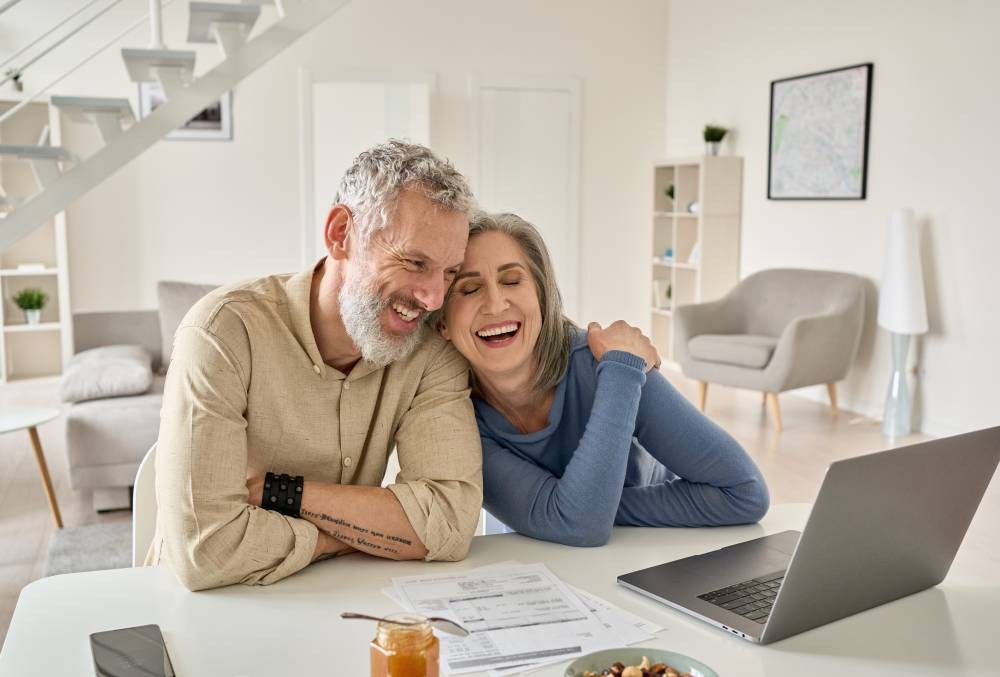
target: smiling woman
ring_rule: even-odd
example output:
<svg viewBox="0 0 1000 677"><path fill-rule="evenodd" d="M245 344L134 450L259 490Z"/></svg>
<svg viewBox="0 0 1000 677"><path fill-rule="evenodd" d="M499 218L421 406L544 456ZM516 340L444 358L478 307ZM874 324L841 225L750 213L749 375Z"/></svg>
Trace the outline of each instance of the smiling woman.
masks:
<svg viewBox="0 0 1000 677"><path fill-rule="evenodd" d="M468 359L473 371L473 397L483 448L484 504L492 514L517 531L533 537L575 545L602 545L615 524L649 526L699 526L753 522L763 517L770 499L762 476L739 443L693 408L655 368L660 360L650 341L637 329L619 320L606 328L592 322L585 333L564 316L548 253L537 230L518 216L479 214L472 221L464 262L446 298L438 329Z"/></svg>

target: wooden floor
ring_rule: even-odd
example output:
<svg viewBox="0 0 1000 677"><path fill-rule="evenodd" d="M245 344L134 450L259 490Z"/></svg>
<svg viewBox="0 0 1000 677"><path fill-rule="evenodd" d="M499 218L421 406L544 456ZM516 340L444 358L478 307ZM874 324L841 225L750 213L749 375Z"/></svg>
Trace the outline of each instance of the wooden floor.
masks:
<svg viewBox="0 0 1000 677"><path fill-rule="evenodd" d="M783 433L775 433L760 394L714 386L709 390L707 414L736 437L753 456L769 482L773 503L812 502L829 462L887 448L888 444L881 435L877 422L843 411L835 418L827 406L793 395L781 396ZM20 589L43 574L48 544L54 529L26 431L20 431L0 436L0 642L5 637ZM62 417L38 428L66 527L130 519L128 511L99 515L92 512L90 493L70 489L64 441L65 421ZM0 385L0 406L39 406L62 407L58 400L56 380L42 380ZM994 529L987 529L984 520L977 517L963 547L972 547L995 556L1000 568L1000 543ZM989 524L1000 524L1000 491L995 480L979 513L989 513ZM678 373L666 372L668 377L692 402L697 397L694 385ZM900 444L918 440L917 436L895 441Z"/></svg>

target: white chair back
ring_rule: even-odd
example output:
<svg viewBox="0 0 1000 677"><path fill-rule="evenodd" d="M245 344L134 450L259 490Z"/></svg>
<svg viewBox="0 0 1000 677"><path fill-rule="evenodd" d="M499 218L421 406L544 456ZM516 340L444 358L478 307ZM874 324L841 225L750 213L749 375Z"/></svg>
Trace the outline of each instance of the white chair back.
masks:
<svg viewBox="0 0 1000 677"><path fill-rule="evenodd" d="M155 459L156 445L154 444L146 454L139 466L134 483L133 492L133 549L132 556L133 566L143 566L147 554L153 539L156 525L157 511L155 488Z"/></svg>

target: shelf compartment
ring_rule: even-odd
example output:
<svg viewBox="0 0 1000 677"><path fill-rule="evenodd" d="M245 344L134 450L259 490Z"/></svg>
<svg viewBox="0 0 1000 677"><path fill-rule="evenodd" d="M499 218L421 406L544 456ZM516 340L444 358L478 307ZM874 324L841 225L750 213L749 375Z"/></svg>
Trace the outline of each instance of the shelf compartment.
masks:
<svg viewBox="0 0 1000 677"><path fill-rule="evenodd" d="M7 333L45 332L61 330L62 326L60 322L44 322L36 324L29 324L25 323L15 324L10 324L3 327L3 331Z"/></svg>
<svg viewBox="0 0 1000 677"><path fill-rule="evenodd" d="M55 268L48 267L43 269L35 270L5 269L0 269L0 277L28 277L37 276L41 277L48 276L57 275L59 271Z"/></svg>

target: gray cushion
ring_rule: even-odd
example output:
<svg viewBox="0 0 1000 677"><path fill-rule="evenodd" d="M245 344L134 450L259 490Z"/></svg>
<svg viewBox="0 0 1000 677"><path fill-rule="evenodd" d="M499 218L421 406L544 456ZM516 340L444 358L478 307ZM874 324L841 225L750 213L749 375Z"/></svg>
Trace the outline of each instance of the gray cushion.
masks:
<svg viewBox="0 0 1000 677"><path fill-rule="evenodd" d="M210 285L181 282L161 281L157 286L161 338L162 344L162 364L165 369L169 364L174 336L176 331L184 317L193 305L204 296L215 289L218 285Z"/></svg>
<svg viewBox="0 0 1000 677"><path fill-rule="evenodd" d="M688 344L689 352L694 359L758 369L763 369L769 362L777 344L777 339L770 336L743 334L703 334L693 337Z"/></svg>
<svg viewBox="0 0 1000 677"><path fill-rule="evenodd" d="M78 353L68 362L61 381L60 394L63 401L72 402L142 394L149 390L153 378L151 365L152 359L148 351L137 345L115 345L96 348Z"/></svg>

